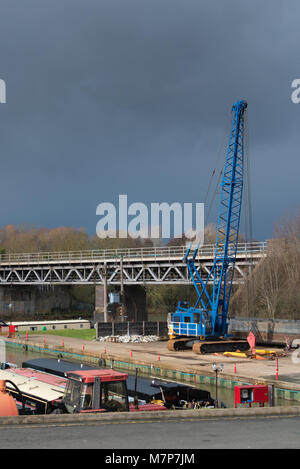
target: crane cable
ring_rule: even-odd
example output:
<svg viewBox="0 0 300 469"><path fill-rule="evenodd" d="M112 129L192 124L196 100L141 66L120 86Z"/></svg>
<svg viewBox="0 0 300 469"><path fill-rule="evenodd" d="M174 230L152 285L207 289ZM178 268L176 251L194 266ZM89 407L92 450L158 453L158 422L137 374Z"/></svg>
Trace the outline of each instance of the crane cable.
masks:
<svg viewBox="0 0 300 469"><path fill-rule="evenodd" d="M246 188L245 193L245 242L253 242L253 230L252 211L251 196L250 173L249 144L248 131L248 114L246 111L245 116L245 135L244 139L245 145L245 168L246 172L245 183ZM246 297L247 317L254 317L255 313L255 305L254 300L255 294L254 290L253 273L253 268L254 266L252 256L249 260L249 265L250 271L248 274L246 284Z"/></svg>
<svg viewBox="0 0 300 469"><path fill-rule="evenodd" d="M220 186L221 178L222 180L223 169L222 169L219 174L218 180L217 181L215 185L215 187L210 203L207 215L206 215L208 219L209 218L213 205L214 204L217 193Z"/></svg>
<svg viewBox="0 0 300 469"><path fill-rule="evenodd" d="M224 147L226 150L226 140L228 137L231 124L231 115L227 116L227 117L224 135L218 149L215 164L209 182L208 187L204 201L204 205L208 204L209 193L213 183L216 173L218 173L218 178L214 185L214 189L211 197L209 201L209 206L208 211L205 215L206 219L208 219L210 215L217 194L220 187L220 184L223 172L223 165L221 170L217 172L217 167L219 166L221 157L224 155Z"/></svg>

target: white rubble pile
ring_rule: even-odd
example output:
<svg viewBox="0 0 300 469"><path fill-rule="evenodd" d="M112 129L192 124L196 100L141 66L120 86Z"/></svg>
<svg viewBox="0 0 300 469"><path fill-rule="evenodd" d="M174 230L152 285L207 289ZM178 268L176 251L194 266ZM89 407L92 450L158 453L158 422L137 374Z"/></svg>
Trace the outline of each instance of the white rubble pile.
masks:
<svg viewBox="0 0 300 469"><path fill-rule="evenodd" d="M99 336L98 341L102 342L106 342L133 343L143 343L154 342L159 340L159 337L155 335L149 335L145 336L139 335L124 335L122 336L110 336L100 337Z"/></svg>

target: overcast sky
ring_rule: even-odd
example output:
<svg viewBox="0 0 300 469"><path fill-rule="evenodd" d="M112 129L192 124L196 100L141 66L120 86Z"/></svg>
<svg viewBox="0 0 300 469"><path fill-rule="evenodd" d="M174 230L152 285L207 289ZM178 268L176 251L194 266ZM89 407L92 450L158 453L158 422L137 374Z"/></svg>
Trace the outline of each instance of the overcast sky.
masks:
<svg viewBox="0 0 300 469"><path fill-rule="evenodd" d="M100 202L117 202L119 194L128 194L128 202L204 202L211 174L216 164L223 165L232 104L239 99L248 99L249 156L251 168L251 191L253 214L253 234L260 241L272 236L274 223L299 207L300 141L300 106L291 102L291 81L300 77L299 56L299 25L300 5L298 1L247 0L0 0L0 78L5 80L7 88L7 104L0 104L0 145L1 151L0 180L0 227L9 224L22 224L52 227L65 225L86 228L91 235L95 234L97 221L96 208ZM206 222L216 221L218 199Z"/></svg>

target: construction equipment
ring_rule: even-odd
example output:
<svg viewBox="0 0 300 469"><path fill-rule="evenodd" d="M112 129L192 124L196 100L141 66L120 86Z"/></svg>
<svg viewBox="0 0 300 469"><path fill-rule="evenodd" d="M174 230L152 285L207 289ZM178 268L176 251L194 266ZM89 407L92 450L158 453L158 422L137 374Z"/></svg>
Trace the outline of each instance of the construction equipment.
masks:
<svg viewBox="0 0 300 469"><path fill-rule="evenodd" d="M179 302L176 310L169 319L169 335L170 339L167 343L168 350L179 350L192 347L195 353L206 353L230 351L244 351L250 349L247 340L236 340L228 335L228 310L235 265L238 239L243 189L244 145L244 116L247 105L246 101L242 100L235 103L232 108L233 117L225 164L222 177L214 261L212 266L205 280L203 280L195 265L195 261L199 247L199 244L190 258L191 244L188 248L183 261L187 263L190 275L198 296L196 303L192 308L187 302ZM212 288L207 284L212 280Z"/></svg>

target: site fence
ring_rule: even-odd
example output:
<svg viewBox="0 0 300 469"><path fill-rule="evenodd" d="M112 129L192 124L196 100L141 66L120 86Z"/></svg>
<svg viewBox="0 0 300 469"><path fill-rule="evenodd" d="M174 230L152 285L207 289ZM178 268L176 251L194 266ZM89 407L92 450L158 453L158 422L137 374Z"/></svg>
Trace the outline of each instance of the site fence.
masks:
<svg viewBox="0 0 300 469"><path fill-rule="evenodd" d="M285 345L287 340L293 341L295 339L300 339L300 320L275 320L259 318L229 318L229 333L240 338L247 338L250 332L254 333L257 344L272 344ZM174 323L169 323L166 321L139 321L137 322L96 322L95 326L96 330L96 338L101 337L125 335L155 335L166 338L168 337L168 326L174 327ZM193 324L189 330L184 329L185 324L182 324L182 329L180 333L191 336L195 335L199 335ZM172 332L180 332L178 330Z"/></svg>
<svg viewBox="0 0 300 469"><path fill-rule="evenodd" d="M146 321L139 321L137 322L97 322L95 326L96 332L96 338L109 336L126 335L139 335L143 336L148 335L155 335L159 337L168 337L168 329L167 322L163 321L154 321L150 322Z"/></svg>

